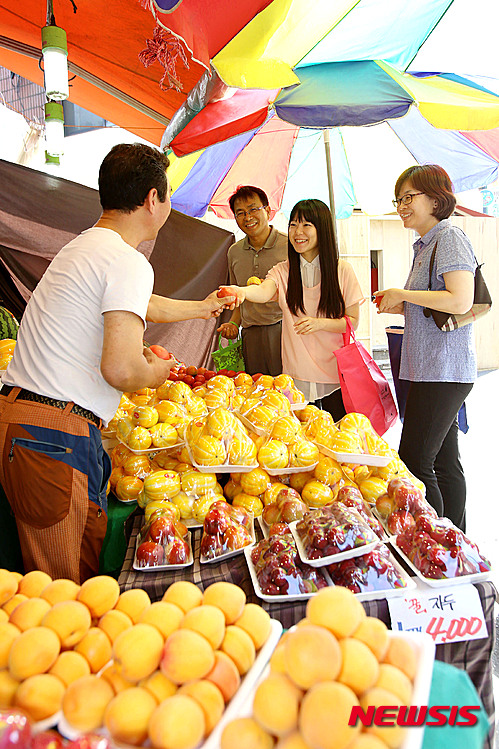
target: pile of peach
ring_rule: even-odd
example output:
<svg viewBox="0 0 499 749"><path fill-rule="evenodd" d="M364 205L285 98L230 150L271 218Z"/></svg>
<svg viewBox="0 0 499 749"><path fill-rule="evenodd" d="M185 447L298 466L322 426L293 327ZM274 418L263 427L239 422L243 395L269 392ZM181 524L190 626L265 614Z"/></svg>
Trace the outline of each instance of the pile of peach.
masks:
<svg viewBox="0 0 499 749"><path fill-rule="evenodd" d="M45 572L33 571L24 576L0 569L0 708L20 707L35 721L45 720L62 710L63 717L74 731L85 733L105 727L114 741L141 747L148 738L155 749L193 749L209 734L222 715L226 704L238 689L241 677L251 668L258 650L268 638L271 627L270 616L257 605L247 604L244 592L237 586L223 582L213 584L203 592L191 582L176 582L168 588L162 600L152 604L145 590L133 589L120 594L117 581L108 576L97 576L80 585L64 579L52 580Z"/></svg>
<svg viewBox="0 0 499 749"><path fill-rule="evenodd" d="M381 620L366 616L363 608L352 592L340 587L319 590L307 603L306 617L293 629L283 635L270 661L270 672L257 688L254 696L251 717L237 719L227 724L222 734L221 749L358 749L395 749L402 744L405 729L399 725L363 727L360 721L350 727L349 720L352 708L360 706L365 712L368 706L410 706L416 669L416 651L408 641L390 634Z"/></svg>

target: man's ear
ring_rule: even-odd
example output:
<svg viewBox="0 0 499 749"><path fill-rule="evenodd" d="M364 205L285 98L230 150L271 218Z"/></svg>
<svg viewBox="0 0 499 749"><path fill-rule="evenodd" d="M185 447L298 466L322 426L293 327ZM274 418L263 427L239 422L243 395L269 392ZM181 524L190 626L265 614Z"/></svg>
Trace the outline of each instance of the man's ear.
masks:
<svg viewBox="0 0 499 749"><path fill-rule="evenodd" d="M267 214L268 219L270 219L270 217L271 209L269 205L268 205L264 207Z"/></svg>
<svg viewBox="0 0 499 749"><path fill-rule="evenodd" d="M151 188L151 189L146 196L144 203L144 207L146 207L149 212L152 212L158 200L158 194L156 188Z"/></svg>

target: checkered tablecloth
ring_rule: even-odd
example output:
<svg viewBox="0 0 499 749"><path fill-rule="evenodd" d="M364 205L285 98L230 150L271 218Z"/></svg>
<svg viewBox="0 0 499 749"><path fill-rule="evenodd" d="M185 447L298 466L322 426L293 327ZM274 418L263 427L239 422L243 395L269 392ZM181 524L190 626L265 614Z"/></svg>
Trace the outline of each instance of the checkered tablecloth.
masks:
<svg viewBox="0 0 499 749"><path fill-rule="evenodd" d="M261 600L255 593L243 553L217 563L199 564L202 529L191 530L191 536L194 561L192 566L180 570L151 572L137 571L132 568L137 536L144 518L140 515L135 518L122 570L119 579L121 591L137 587L146 590L152 601L160 600L168 586L179 580L190 580L203 589L215 582L226 581L239 585L245 592L248 601L259 604L274 618L280 621L287 629L305 616L306 602L269 603ZM436 658L468 672L479 694L489 718L491 727L485 749L492 749L494 728L494 704L491 660L495 637L494 616L494 604L497 593L492 582L482 582L475 585L479 593L489 634L485 639L439 645L436 649ZM390 618L387 601L382 599L362 603L368 615L378 618L390 626Z"/></svg>

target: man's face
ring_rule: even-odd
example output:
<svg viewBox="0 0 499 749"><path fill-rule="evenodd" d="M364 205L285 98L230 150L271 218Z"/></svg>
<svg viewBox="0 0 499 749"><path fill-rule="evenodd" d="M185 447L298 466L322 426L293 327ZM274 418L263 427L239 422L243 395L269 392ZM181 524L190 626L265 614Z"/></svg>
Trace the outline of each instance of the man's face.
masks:
<svg viewBox="0 0 499 749"><path fill-rule="evenodd" d="M269 232L269 223L270 210L269 206L263 206L261 199L255 193L248 198L237 198L234 204L234 213L236 221L239 227L250 239L262 236L266 238Z"/></svg>

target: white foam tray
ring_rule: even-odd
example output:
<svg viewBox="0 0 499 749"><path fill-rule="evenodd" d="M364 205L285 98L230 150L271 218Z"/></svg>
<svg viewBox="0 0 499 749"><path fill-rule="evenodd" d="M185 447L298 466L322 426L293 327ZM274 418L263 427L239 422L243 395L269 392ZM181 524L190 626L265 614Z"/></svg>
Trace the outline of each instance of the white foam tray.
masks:
<svg viewBox="0 0 499 749"><path fill-rule="evenodd" d="M342 453L332 450L317 442L314 442L323 454L336 460L341 463L365 465L379 467L383 467L389 464L393 460L393 456L382 456L367 454Z"/></svg>
<svg viewBox="0 0 499 749"><path fill-rule="evenodd" d="M396 551L404 561L414 572L417 577L424 583L433 588L443 588L451 586L461 585L489 580L493 571L491 570L485 572L475 573L454 577L438 579L433 579L423 576L422 574L413 563L398 546L396 542L396 537L392 537L390 542Z"/></svg>
<svg viewBox="0 0 499 749"><path fill-rule="evenodd" d="M256 540L255 532L254 527L254 517L252 520L251 527L249 528L252 539L250 543L245 546L240 548L220 555L213 558L207 559L200 553L200 564L212 564L217 563L235 556L242 553L246 548L253 546Z"/></svg>

